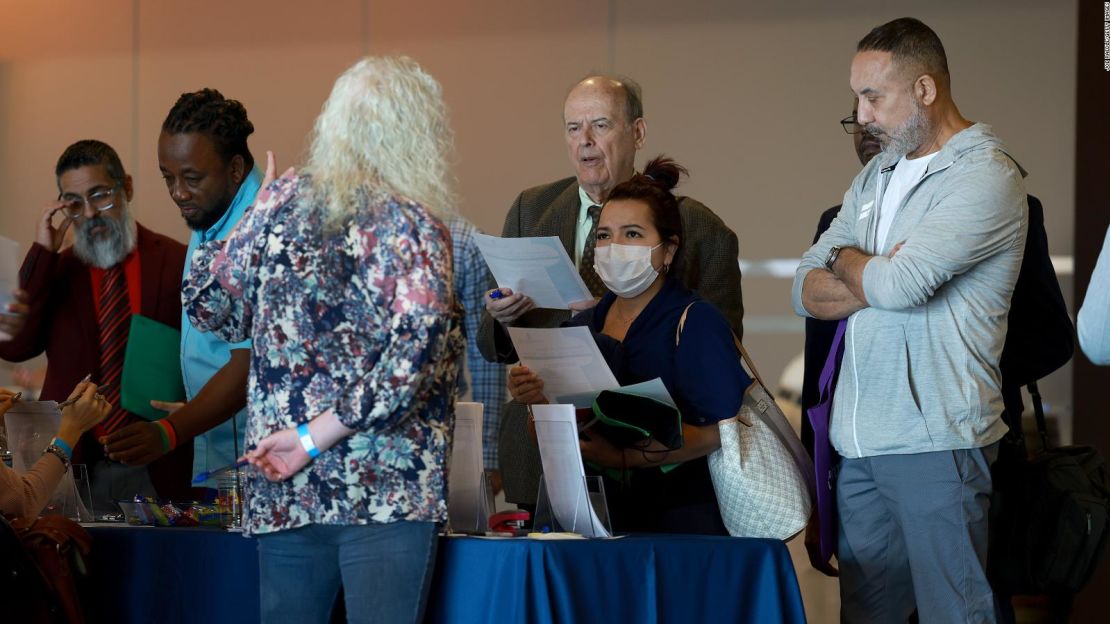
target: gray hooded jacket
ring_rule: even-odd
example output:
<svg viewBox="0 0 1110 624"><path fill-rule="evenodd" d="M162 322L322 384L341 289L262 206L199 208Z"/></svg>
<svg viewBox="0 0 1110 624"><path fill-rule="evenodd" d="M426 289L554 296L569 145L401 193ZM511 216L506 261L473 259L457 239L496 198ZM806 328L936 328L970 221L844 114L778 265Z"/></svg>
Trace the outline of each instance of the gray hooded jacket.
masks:
<svg viewBox="0 0 1110 624"><path fill-rule="evenodd" d="M876 188L885 189L898 156L884 153L873 159L854 180L844 199L842 210L817 243L806 252L796 273L792 296L796 313L809 316L802 303L802 286L809 271L822 268L831 246L856 247L874 256L863 270L863 290L870 306L848 317L844 357L834 398L830 435L834 448L845 458L983 447L1004 436L999 361L1005 337L1010 300L1021 263L1027 228L1027 205L1023 171L988 125L976 124L954 135L929 163L923 178L907 193L892 222L884 249L876 242L881 205ZM897 242L905 242L894 258L886 257Z"/></svg>

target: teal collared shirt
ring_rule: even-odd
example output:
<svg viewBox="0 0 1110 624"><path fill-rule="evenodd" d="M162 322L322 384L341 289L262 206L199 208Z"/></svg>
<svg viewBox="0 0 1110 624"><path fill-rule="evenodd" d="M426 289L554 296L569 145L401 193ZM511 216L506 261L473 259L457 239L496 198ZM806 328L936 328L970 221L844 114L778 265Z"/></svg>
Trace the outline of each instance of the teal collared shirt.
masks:
<svg viewBox="0 0 1110 624"><path fill-rule="evenodd" d="M210 333L200 331L192 326L184 311L182 315L181 358L182 374L188 400L192 400L217 371L229 362L231 349L251 349L251 340L229 344ZM194 439L193 475L232 464L243 451L246 414L245 409L238 412L235 417L200 435ZM193 231L186 254L185 276L188 272L194 252L202 242L225 240L253 202L260 188L263 177L261 170L255 167L241 185L230 206L221 219L205 231Z"/></svg>

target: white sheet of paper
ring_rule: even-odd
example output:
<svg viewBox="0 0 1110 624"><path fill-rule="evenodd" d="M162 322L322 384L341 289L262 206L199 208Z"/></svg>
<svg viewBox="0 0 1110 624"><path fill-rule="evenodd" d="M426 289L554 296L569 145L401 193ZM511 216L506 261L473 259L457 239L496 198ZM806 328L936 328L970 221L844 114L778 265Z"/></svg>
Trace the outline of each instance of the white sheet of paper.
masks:
<svg viewBox="0 0 1110 624"><path fill-rule="evenodd" d="M615 391L625 394L649 398L666 404L677 409L677 406L660 378L655 378L651 380L619 388Z"/></svg>
<svg viewBox="0 0 1110 624"><path fill-rule="evenodd" d="M509 327L508 332L521 362L539 376L543 380L545 395L551 403L568 403L578 407L589 407L601 391L620 387L586 326L563 328L527 328Z"/></svg>
<svg viewBox="0 0 1110 624"><path fill-rule="evenodd" d="M562 530L581 534L588 537L611 537L590 503L584 480L585 473L578 441L578 433L574 406L564 404L532 406L547 495L553 512Z"/></svg>
<svg viewBox="0 0 1110 624"><path fill-rule="evenodd" d="M545 237L503 238L477 233L475 240L499 287L512 289L514 293L522 293L530 297L538 308L557 309L568 309L571 303L593 299L567 252L557 236Z"/></svg>
<svg viewBox="0 0 1110 624"><path fill-rule="evenodd" d="M19 285L18 272L21 265L20 244L0 235L0 313L4 313L8 304L14 302L13 291L17 289ZM0 332L0 339L11 338Z"/></svg>
<svg viewBox="0 0 1110 624"><path fill-rule="evenodd" d="M483 429L483 404L470 402L456 402L455 421L451 456L448 477L448 510L451 529L457 532L475 532L484 533L488 528L487 510L483 509L483 460L482 451Z"/></svg>

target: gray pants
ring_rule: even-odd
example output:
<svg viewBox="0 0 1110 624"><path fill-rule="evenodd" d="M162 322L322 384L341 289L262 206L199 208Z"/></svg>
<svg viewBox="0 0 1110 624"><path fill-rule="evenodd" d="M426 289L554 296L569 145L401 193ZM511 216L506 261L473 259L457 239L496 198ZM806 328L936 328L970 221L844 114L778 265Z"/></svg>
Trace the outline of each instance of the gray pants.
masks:
<svg viewBox="0 0 1110 624"><path fill-rule="evenodd" d="M146 466L128 466L105 459L87 465L94 516L99 516L109 513L120 513L119 507L115 504L115 500L130 500L136 495L153 497L157 496Z"/></svg>
<svg viewBox="0 0 1110 624"><path fill-rule="evenodd" d="M920 622L996 622L993 594L986 575L989 497L992 489L990 467L997 455L998 443L984 448L903 455L891 455L842 460L837 478L841 615L843 622L905 622L916 606Z"/></svg>

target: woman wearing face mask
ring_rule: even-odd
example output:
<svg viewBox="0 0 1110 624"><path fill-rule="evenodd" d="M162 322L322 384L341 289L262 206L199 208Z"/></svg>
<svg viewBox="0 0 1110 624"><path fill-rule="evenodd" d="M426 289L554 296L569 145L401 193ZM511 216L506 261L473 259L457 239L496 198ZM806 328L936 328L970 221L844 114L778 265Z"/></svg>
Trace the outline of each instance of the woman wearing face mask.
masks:
<svg viewBox="0 0 1110 624"><path fill-rule="evenodd" d="M581 441L582 457L589 463L624 473L619 482L606 476L606 491L615 531L622 532L655 532L728 534L721 520L705 456L720 446L717 422L735 416L750 379L740 364L729 325L721 312L667 274L681 247L682 232L678 203L671 191L686 170L669 159L658 157L646 166L644 172L615 187L603 207L596 234L595 269L609 291L594 308L577 314L565 326L589 326L601 351L621 386L661 378L682 414L684 443L680 449L668 452L659 444L645 448L618 448L594 431L586 432L590 439ZM509 387L514 399L524 404L545 403L542 380L524 366L510 369ZM674 345L679 319L689 309L678 346ZM660 466L679 463L678 467L664 473Z"/></svg>

